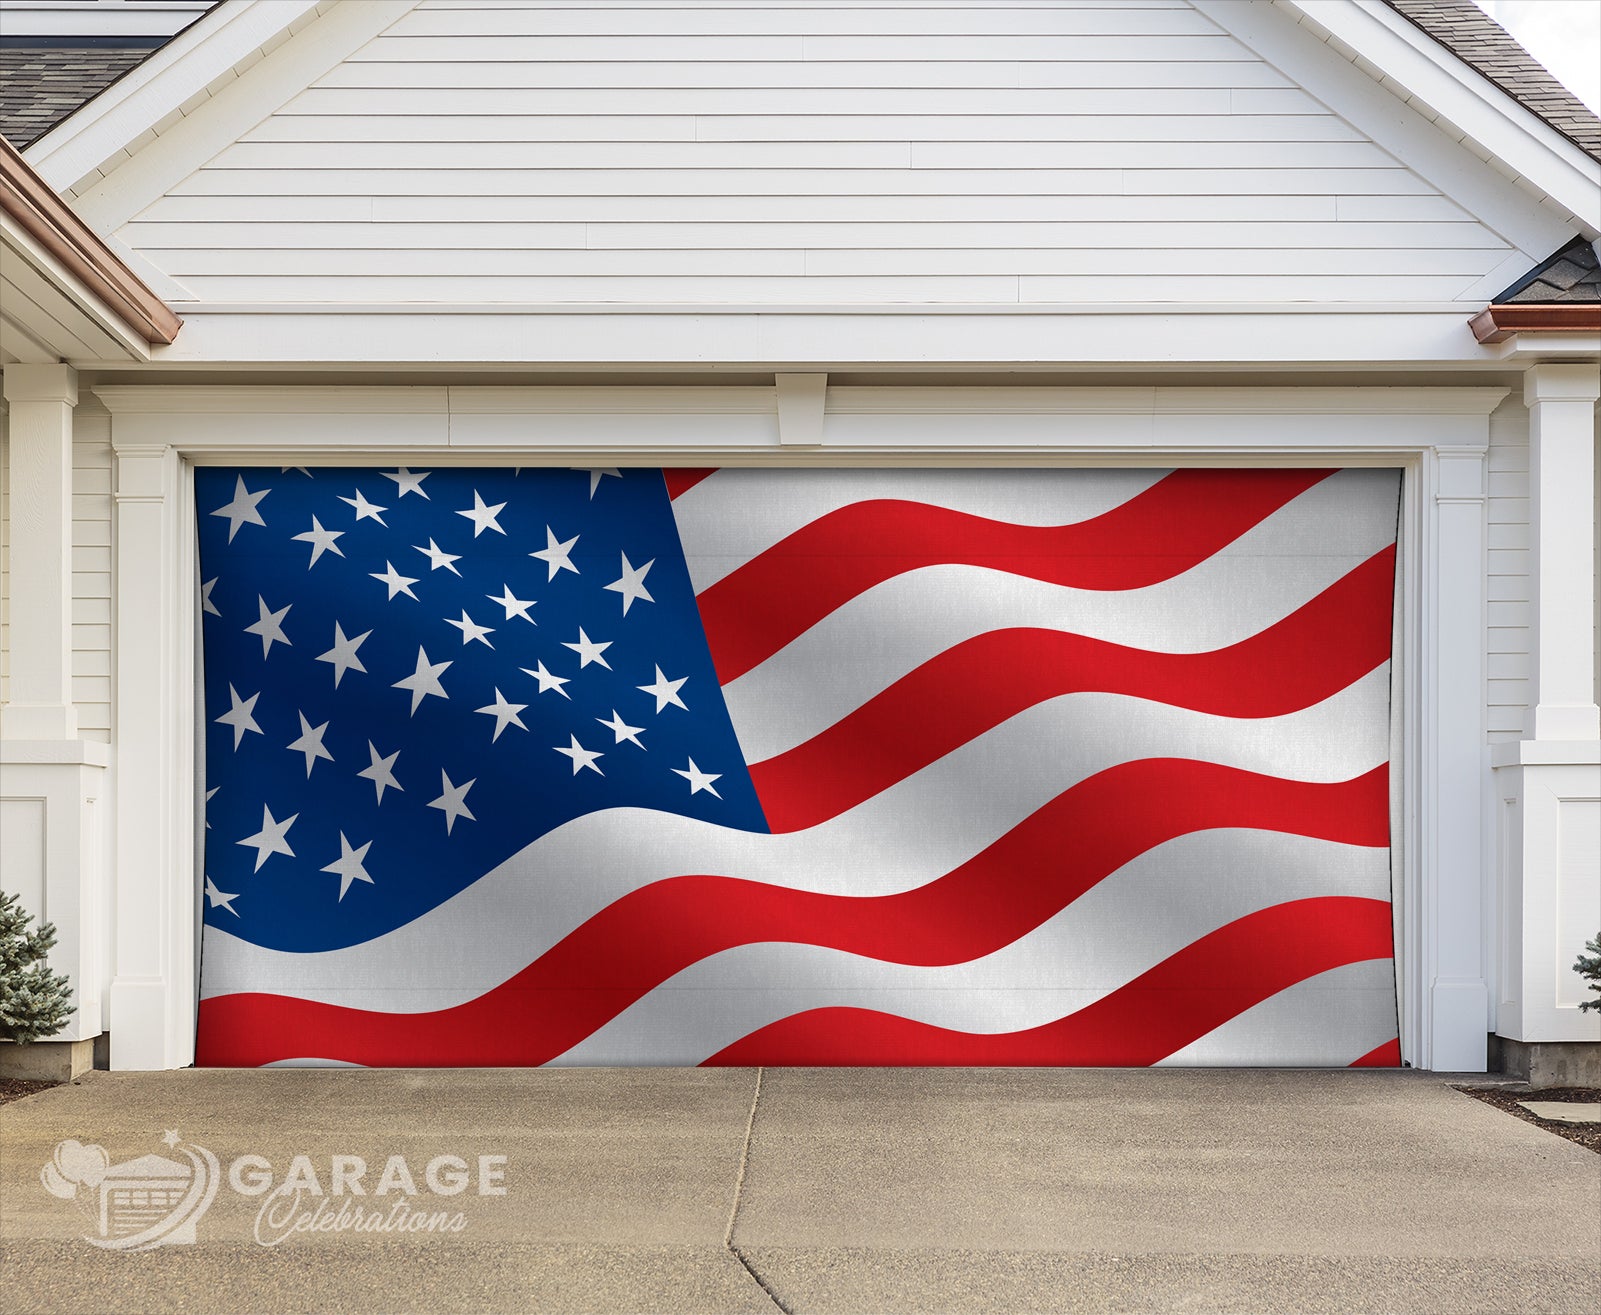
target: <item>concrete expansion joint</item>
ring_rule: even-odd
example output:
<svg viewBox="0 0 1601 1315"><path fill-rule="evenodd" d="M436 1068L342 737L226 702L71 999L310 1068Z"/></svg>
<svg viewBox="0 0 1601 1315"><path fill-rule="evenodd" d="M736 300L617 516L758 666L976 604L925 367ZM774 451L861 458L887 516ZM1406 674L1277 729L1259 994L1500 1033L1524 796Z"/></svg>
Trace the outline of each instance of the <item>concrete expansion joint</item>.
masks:
<svg viewBox="0 0 1601 1315"><path fill-rule="evenodd" d="M740 1208L750 1155L755 1120L760 1102L764 1068L757 1067L752 1099L735 1184L734 1193L724 1239L724 1248L736 1259L778 1311L786 1315L793 1315L790 1310L758 1271L743 1249L734 1243L734 1231Z"/></svg>

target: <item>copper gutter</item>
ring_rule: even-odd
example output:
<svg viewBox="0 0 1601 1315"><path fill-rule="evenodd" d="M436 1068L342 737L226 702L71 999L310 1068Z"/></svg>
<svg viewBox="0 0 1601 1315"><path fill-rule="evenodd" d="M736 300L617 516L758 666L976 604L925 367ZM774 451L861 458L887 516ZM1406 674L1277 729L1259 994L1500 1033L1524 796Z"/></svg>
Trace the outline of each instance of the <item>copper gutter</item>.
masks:
<svg viewBox="0 0 1601 1315"><path fill-rule="evenodd" d="M85 225L9 143L0 138L0 209L12 218L67 270L89 288L115 316L151 344L172 343L183 321L125 265L108 246Z"/></svg>
<svg viewBox="0 0 1601 1315"><path fill-rule="evenodd" d="M1529 304L1504 303L1491 305L1474 317L1469 322L1477 340L1483 344L1501 343L1518 333L1541 333L1560 332L1601 333L1601 303Z"/></svg>

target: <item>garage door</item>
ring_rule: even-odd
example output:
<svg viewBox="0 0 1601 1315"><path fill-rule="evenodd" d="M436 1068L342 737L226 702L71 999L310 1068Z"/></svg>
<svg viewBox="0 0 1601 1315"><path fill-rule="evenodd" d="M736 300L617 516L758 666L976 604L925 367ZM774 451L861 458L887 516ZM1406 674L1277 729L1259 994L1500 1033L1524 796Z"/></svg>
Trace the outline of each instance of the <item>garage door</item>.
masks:
<svg viewBox="0 0 1601 1315"><path fill-rule="evenodd" d="M197 471L205 720L205 882L199 1056L208 1065L326 1062L378 1065L672 1064L1335 1065L1398 1063L1390 872L1390 670L1399 472L1391 470L855 470L269 469Z"/></svg>

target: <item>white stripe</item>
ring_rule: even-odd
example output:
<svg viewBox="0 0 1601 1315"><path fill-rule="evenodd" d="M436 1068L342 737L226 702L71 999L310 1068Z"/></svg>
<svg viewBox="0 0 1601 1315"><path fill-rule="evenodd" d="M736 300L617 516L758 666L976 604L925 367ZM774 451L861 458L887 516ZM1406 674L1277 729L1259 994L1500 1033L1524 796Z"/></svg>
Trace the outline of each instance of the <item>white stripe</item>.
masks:
<svg viewBox="0 0 1601 1315"><path fill-rule="evenodd" d="M928 660L961 642L1003 627L1032 627L1067 632L1154 652L1204 653L1250 638L1297 610L1395 539L1395 500L1376 497L1371 476L1393 478L1393 471L1343 471L1316 486L1232 543L1178 577L1141 589L1104 592L1061 587L985 568L945 565L920 569L886 580L837 609L757 667L724 687L726 703L747 761L756 764L804 743Z"/></svg>
<svg viewBox="0 0 1601 1315"><path fill-rule="evenodd" d="M673 509L694 589L698 593L812 521L854 503L882 499L912 501L1020 525L1061 525L1089 520L1123 504L1171 473L1165 470L1044 470L868 469L796 470L722 469L674 499Z"/></svg>
<svg viewBox="0 0 1601 1315"><path fill-rule="evenodd" d="M786 835L753 834L643 809L610 809L575 819L541 837L454 897L405 926L354 947L314 954L266 950L209 925L204 931L202 996L259 991L392 1012L430 1011L467 1002L515 974L584 921L627 893L667 877L699 873L734 877L802 890L858 896L885 895L916 888L958 867L1075 783L1114 765L1152 756L1190 758L1287 779L1327 783L1351 779L1387 761L1388 671L1382 668L1321 704L1283 717L1251 720L1217 717L1117 695L1073 693L1030 708L874 798L818 827Z"/></svg>
<svg viewBox="0 0 1601 1315"><path fill-rule="evenodd" d="M1300 982L1239 1015L1160 1062L1165 1066L1196 1066L1344 1067L1397 1036L1394 960L1383 959L1342 966Z"/></svg>
<svg viewBox="0 0 1601 1315"><path fill-rule="evenodd" d="M1140 856L1036 929L990 955L952 966L905 966L812 945L783 943L748 944L711 956L673 976L553 1062L574 1065L695 1065L757 1029L802 1011L831 1007L860 1007L971 1034L1007 1033L1044 1025L1093 1004L1217 928L1277 903L1314 896L1389 897L1388 851L1249 830L1223 830L1182 836ZM1337 1020L1352 1001L1325 993L1318 1003L1327 1021ZM1381 1013L1393 1022L1393 994L1383 995Z"/></svg>

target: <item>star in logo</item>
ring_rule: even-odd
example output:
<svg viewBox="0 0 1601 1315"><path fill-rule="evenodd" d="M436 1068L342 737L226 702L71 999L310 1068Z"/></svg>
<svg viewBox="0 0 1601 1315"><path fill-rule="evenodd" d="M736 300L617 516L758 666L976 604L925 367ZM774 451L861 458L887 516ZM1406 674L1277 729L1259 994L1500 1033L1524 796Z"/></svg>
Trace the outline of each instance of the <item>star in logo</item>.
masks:
<svg viewBox="0 0 1601 1315"><path fill-rule="evenodd" d="M234 746L237 750L246 732L263 733L253 717L253 710L260 696L259 692L242 701L234 687L230 682L229 691L231 706L229 711L215 718L215 722L231 726L234 731Z"/></svg>
<svg viewBox="0 0 1601 1315"><path fill-rule="evenodd" d="M297 712L300 721L301 735L287 746L290 751L300 752L305 755L306 774L309 779L315 762L319 759L334 761L333 757L323 744L323 737L329 724L325 722L314 728L310 724L302 712Z"/></svg>
<svg viewBox="0 0 1601 1315"><path fill-rule="evenodd" d="M470 820L477 820L464 802L467 793L475 783L475 778L459 786L453 784L447 774L442 770L442 794L426 806L439 809L445 814L447 835L451 834L455 820L459 817L464 817Z"/></svg>
<svg viewBox="0 0 1601 1315"><path fill-rule="evenodd" d="M422 472L414 473L405 468L401 468L395 472L382 472L385 477L397 482L397 497L402 498L409 493L416 493L426 501L430 496L421 487L422 481L429 477L430 472Z"/></svg>
<svg viewBox="0 0 1601 1315"><path fill-rule="evenodd" d="M613 731L616 745L628 741L643 749L644 747L638 736L644 728L627 725L614 708L611 721L596 717L597 722Z"/></svg>
<svg viewBox="0 0 1601 1315"><path fill-rule="evenodd" d="M438 678L441 673L453 664L450 660L436 664L430 663L424 649L419 646L416 668L412 675L393 683L392 687L409 690L412 694L411 714L414 715L424 698L429 695L449 699Z"/></svg>
<svg viewBox="0 0 1601 1315"><path fill-rule="evenodd" d="M584 629L580 626L577 643L563 643L563 646L575 652L580 658L580 671L593 662L610 671L610 666L603 655L604 650L612 646L612 641L595 642L589 639Z"/></svg>
<svg viewBox="0 0 1601 1315"><path fill-rule="evenodd" d="M491 507L485 504L477 490L473 490L474 508L461 510L457 514L473 521L475 539L487 528L503 535L505 531L498 523L498 514L508 505L504 501Z"/></svg>
<svg viewBox="0 0 1601 1315"><path fill-rule="evenodd" d="M273 642L280 642L288 646L292 646L282 628L282 621L294 604L289 604L275 612L269 610L262 597L258 595L259 618L256 622L245 628L245 632L261 636L264 660L269 654Z"/></svg>
<svg viewBox="0 0 1601 1315"><path fill-rule="evenodd" d="M513 704L506 700L497 686L494 691L495 700L492 704L476 709L475 712L495 716L496 723L492 737L492 743L498 741L499 736L508 724L526 731L527 728L520 719L519 714L529 705Z"/></svg>
<svg viewBox="0 0 1601 1315"><path fill-rule="evenodd" d="M551 529L547 524L547 549L531 552L530 556L545 561L548 569L547 581L554 580L559 571L565 570L578 574L578 568L571 563L570 554L580 537L576 535L563 542L559 542Z"/></svg>
<svg viewBox="0 0 1601 1315"><path fill-rule="evenodd" d="M721 778L721 774L714 774L701 771L692 758L688 758L687 769L670 769L675 773L689 781L691 797L703 790L720 799L720 795L712 783Z"/></svg>
<svg viewBox="0 0 1601 1315"><path fill-rule="evenodd" d="M337 689L346 670L354 670L365 675L366 669L357 655L357 650L372 632L368 631L353 638L346 638L340 624L336 620L334 630L334 645L330 650L318 656L315 660L332 664L334 668L334 684Z"/></svg>
<svg viewBox="0 0 1601 1315"><path fill-rule="evenodd" d="M341 902L353 881L359 880L371 884L375 884L364 866L364 860L373 842L368 842L355 849L351 847L344 833L339 831L340 857L322 868L322 872L336 874L342 879L337 899Z"/></svg>
<svg viewBox="0 0 1601 1315"><path fill-rule="evenodd" d="M568 756L572 762L572 773L575 777L580 770L587 768L599 775L605 775L596 764L596 760L604 755L600 752L584 749L574 736L570 735L570 747L553 746L555 752Z"/></svg>
<svg viewBox="0 0 1601 1315"><path fill-rule="evenodd" d="M677 691L686 683L688 677L671 680L667 679L658 664L655 668L655 683L648 685L642 685L636 688L656 698L656 712L660 714L667 706L671 705L688 710Z"/></svg>
<svg viewBox="0 0 1601 1315"><path fill-rule="evenodd" d="M265 522L258 509L258 504L271 490L267 487L253 493L247 490L242 476L236 476L236 487L233 500L212 512L214 516L227 517L229 524L228 543L232 542L239 528L246 523L265 526Z"/></svg>
<svg viewBox="0 0 1601 1315"><path fill-rule="evenodd" d="M277 853L294 858L294 852L285 839L288 830L298 817L296 813L281 821L274 819L268 807L264 805L261 831L235 842L242 846L253 847L258 851L254 870L258 872L270 856Z"/></svg>
<svg viewBox="0 0 1601 1315"><path fill-rule="evenodd" d="M376 803L380 804L386 787L403 792L403 788L393 775L393 766L399 755L400 750L385 757L380 755L369 739L370 766L356 773L360 777L373 781L376 789Z"/></svg>
<svg viewBox="0 0 1601 1315"><path fill-rule="evenodd" d="M386 560L386 573L371 573L371 577L388 585L388 599L392 601L400 592L414 599L418 598L409 586L417 582L417 578L404 576L397 572L390 562Z"/></svg>
<svg viewBox="0 0 1601 1315"><path fill-rule="evenodd" d="M643 584L644 578L654 564L654 559L648 561L638 568L633 568L624 552L621 556L622 577L616 581L604 586L605 590L619 593L622 598L622 610L625 617L633 601L655 602L653 598Z"/></svg>
<svg viewBox="0 0 1601 1315"><path fill-rule="evenodd" d="M305 532L292 536L295 541L309 542L313 547L308 569L312 568L325 551L330 551L343 558L344 554L335 541L343 535L344 531L328 530L322 526L315 514L312 518L312 528Z"/></svg>

